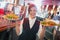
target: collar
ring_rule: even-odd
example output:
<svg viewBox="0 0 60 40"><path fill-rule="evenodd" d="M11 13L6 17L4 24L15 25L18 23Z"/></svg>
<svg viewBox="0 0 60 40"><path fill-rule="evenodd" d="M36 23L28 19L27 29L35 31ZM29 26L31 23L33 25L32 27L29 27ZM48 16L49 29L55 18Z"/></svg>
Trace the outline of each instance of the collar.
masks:
<svg viewBox="0 0 60 40"><path fill-rule="evenodd" d="M32 19L29 14L29 20L36 20L36 17Z"/></svg>

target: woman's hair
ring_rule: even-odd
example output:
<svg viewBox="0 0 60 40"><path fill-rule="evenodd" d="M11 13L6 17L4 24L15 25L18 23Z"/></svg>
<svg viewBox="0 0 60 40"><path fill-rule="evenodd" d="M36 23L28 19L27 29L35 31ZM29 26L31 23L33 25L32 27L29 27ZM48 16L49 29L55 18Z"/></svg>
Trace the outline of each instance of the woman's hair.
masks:
<svg viewBox="0 0 60 40"><path fill-rule="evenodd" d="M31 8L34 7L37 9L35 5L34 4L30 4L28 8L28 13L30 13Z"/></svg>

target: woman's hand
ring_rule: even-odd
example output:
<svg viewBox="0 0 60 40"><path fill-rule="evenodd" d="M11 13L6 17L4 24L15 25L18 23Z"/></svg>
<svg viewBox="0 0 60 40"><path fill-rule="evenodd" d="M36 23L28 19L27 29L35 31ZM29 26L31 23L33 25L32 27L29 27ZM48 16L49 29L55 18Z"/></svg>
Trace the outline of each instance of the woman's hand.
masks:
<svg viewBox="0 0 60 40"><path fill-rule="evenodd" d="M20 29L20 27L21 21L16 21L16 25L15 30L16 28L16 34L19 35Z"/></svg>
<svg viewBox="0 0 60 40"><path fill-rule="evenodd" d="M46 26L43 26L42 24L42 30L40 34L40 40L43 40L45 35L45 32Z"/></svg>

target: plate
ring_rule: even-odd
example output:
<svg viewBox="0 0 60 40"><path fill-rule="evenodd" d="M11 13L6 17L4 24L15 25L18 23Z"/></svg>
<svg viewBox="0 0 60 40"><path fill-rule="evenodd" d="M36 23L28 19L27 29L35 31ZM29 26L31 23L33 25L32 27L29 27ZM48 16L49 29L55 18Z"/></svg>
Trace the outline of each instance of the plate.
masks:
<svg viewBox="0 0 60 40"><path fill-rule="evenodd" d="M45 26L55 26L59 24L54 23L56 22L50 21L41 21L41 24Z"/></svg>

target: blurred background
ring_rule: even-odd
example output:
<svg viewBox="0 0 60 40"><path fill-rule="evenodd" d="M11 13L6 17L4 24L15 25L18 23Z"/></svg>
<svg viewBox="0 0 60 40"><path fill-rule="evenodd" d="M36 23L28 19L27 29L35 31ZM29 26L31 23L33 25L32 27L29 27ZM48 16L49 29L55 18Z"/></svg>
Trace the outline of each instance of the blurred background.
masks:
<svg viewBox="0 0 60 40"><path fill-rule="evenodd" d="M55 13L60 11L60 0L36 0L38 1L34 0L0 0L0 9L5 10L3 11L9 10L10 11L14 11L14 13L18 15L19 13L20 15L21 9L24 5L26 8L26 10L28 9L28 5L31 4L35 4L37 8L38 12L37 10L37 16L44 18L47 17L45 15L50 12L52 15L55 11ZM27 10L26 12L26 18L28 14L28 13Z"/></svg>

